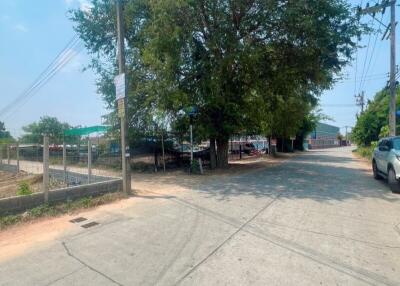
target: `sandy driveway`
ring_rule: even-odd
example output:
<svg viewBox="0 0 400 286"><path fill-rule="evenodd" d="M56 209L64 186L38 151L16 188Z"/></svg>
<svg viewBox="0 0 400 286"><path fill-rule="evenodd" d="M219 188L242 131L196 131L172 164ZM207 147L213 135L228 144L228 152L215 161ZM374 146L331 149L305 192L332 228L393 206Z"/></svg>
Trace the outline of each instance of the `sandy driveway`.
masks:
<svg viewBox="0 0 400 286"><path fill-rule="evenodd" d="M63 217L42 223L40 230L33 226L22 231L19 227L0 234L0 285L400 285L400 196L391 193L386 185L373 179L367 166L353 157L349 148L308 152L269 169L262 168L244 173L239 172L233 175L213 176L199 180L166 176L155 182L144 176L133 180L141 191L139 196L81 214L87 221L74 224L67 222L73 217ZM86 229L80 226L94 221L100 224ZM36 242L28 243L22 238L28 235Z"/></svg>

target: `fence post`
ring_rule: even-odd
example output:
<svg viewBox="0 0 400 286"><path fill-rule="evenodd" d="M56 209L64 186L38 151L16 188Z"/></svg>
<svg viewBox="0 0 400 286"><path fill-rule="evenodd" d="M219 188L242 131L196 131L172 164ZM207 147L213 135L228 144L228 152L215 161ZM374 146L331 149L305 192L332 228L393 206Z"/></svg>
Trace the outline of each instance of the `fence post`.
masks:
<svg viewBox="0 0 400 286"><path fill-rule="evenodd" d="M63 143L63 165L64 181L65 185L67 182L67 174L66 157L66 145L64 140Z"/></svg>
<svg viewBox="0 0 400 286"><path fill-rule="evenodd" d="M241 161L242 157L242 146L240 141L239 143L239 158Z"/></svg>
<svg viewBox="0 0 400 286"><path fill-rule="evenodd" d="M10 145L7 145L7 164L10 165Z"/></svg>
<svg viewBox="0 0 400 286"><path fill-rule="evenodd" d="M19 153L19 141L17 141L16 146L16 156L17 164L16 162L17 169L17 173L19 173L20 169Z"/></svg>
<svg viewBox="0 0 400 286"><path fill-rule="evenodd" d="M87 156L88 162L88 181L89 185L91 183L92 171L92 145L89 137L88 140L88 158Z"/></svg>
<svg viewBox="0 0 400 286"><path fill-rule="evenodd" d="M165 157L164 140L163 132L161 133L162 149L163 165L163 169L164 173L166 172L166 168Z"/></svg>
<svg viewBox="0 0 400 286"><path fill-rule="evenodd" d="M49 180L49 140L48 136L44 136L43 145L43 179L42 190L44 194L44 199L45 203L48 203Z"/></svg>
<svg viewBox="0 0 400 286"><path fill-rule="evenodd" d="M200 158L198 159L200 172L203 176L203 170L202 159Z"/></svg>

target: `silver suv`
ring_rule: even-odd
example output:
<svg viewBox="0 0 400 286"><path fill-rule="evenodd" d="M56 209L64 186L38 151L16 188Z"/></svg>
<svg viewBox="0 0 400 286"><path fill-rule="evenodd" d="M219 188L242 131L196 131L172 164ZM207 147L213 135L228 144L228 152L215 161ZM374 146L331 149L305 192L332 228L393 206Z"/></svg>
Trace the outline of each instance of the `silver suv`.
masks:
<svg viewBox="0 0 400 286"><path fill-rule="evenodd" d="M400 182L399 184L400 176L400 136L398 137L390 137L384 138L380 140L377 147L374 151L372 161L373 174L375 179L387 178L389 185L393 192L400 192Z"/></svg>

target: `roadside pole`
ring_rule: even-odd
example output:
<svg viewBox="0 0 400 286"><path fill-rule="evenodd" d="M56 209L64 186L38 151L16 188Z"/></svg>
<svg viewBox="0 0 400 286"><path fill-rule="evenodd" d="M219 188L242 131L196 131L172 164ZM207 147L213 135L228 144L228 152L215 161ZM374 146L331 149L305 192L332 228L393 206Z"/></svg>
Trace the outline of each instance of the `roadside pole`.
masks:
<svg viewBox="0 0 400 286"><path fill-rule="evenodd" d="M396 0L384 0L379 4L377 3L376 5L367 7L364 9L359 8L359 14L369 14L375 17L375 14L380 12L384 13L387 7L391 7L390 25L386 27L386 25L379 23L387 28L385 33L382 38L382 41L386 36L387 33L390 29L390 35L389 33L390 41L390 90L389 113L389 126L390 136L396 136L396 11L395 13L396 5Z"/></svg>
<svg viewBox="0 0 400 286"><path fill-rule="evenodd" d="M391 34L390 38L391 42L390 68L390 113L389 118L390 136L396 136L396 77L396 41L395 43L396 35L396 28L395 9L396 0L391 0Z"/></svg>
<svg viewBox="0 0 400 286"><path fill-rule="evenodd" d="M7 164L10 165L10 145L7 145Z"/></svg>
<svg viewBox="0 0 400 286"><path fill-rule="evenodd" d="M191 160L190 158L191 165L192 167L193 159L193 129L192 118L191 116L190 129L190 137L191 153L191 158L190 156Z"/></svg>
<svg viewBox="0 0 400 286"><path fill-rule="evenodd" d="M62 153L63 159L63 169L64 183L67 183L67 175L66 158L66 144L64 139L63 142L63 155Z"/></svg>
<svg viewBox="0 0 400 286"><path fill-rule="evenodd" d="M20 169L19 153L19 141L17 141L16 146L16 152L17 168L17 173L19 173Z"/></svg>
<svg viewBox="0 0 400 286"><path fill-rule="evenodd" d="M162 130L161 137L162 145L162 149L163 165L163 170L165 174L166 170L165 155L164 140L163 132Z"/></svg>
<svg viewBox="0 0 400 286"><path fill-rule="evenodd" d="M88 158L87 156L88 162L88 183L90 184L92 180L92 145L89 137L88 139Z"/></svg>
<svg viewBox="0 0 400 286"><path fill-rule="evenodd" d="M117 93L117 97L120 121L121 129L121 144L122 168L123 188L123 192L127 194L131 191L130 157L130 153L129 146L127 149L127 122L126 118L127 108L126 89L125 74L125 62L124 39L123 9L122 5L121 0L116 0L117 20L118 48L119 79L124 79L118 82L121 86L116 85Z"/></svg>
<svg viewBox="0 0 400 286"><path fill-rule="evenodd" d="M49 140L48 136L44 136L43 145L43 179L42 190L44 194L44 199L45 203L48 203L49 180Z"/></svg>

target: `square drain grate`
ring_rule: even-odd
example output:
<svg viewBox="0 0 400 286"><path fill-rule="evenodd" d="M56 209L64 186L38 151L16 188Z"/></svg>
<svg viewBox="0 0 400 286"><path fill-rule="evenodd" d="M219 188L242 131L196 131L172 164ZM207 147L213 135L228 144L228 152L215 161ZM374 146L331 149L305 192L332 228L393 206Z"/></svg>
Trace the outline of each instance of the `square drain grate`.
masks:
<svg viewBox="0 0 400 286"><path fill-rule="evenodd" d="M83 217L80 217L70 220L71 223L79 223L87 220L87 219Z"/></svg>
<svg viewBox="0 0 400 286"><path fill-rule="evenodd" d="M93 227L97 225L99 225L99 223L95 222L92 222L85 224L80 227L86 228L90 228Z"/></svg>

